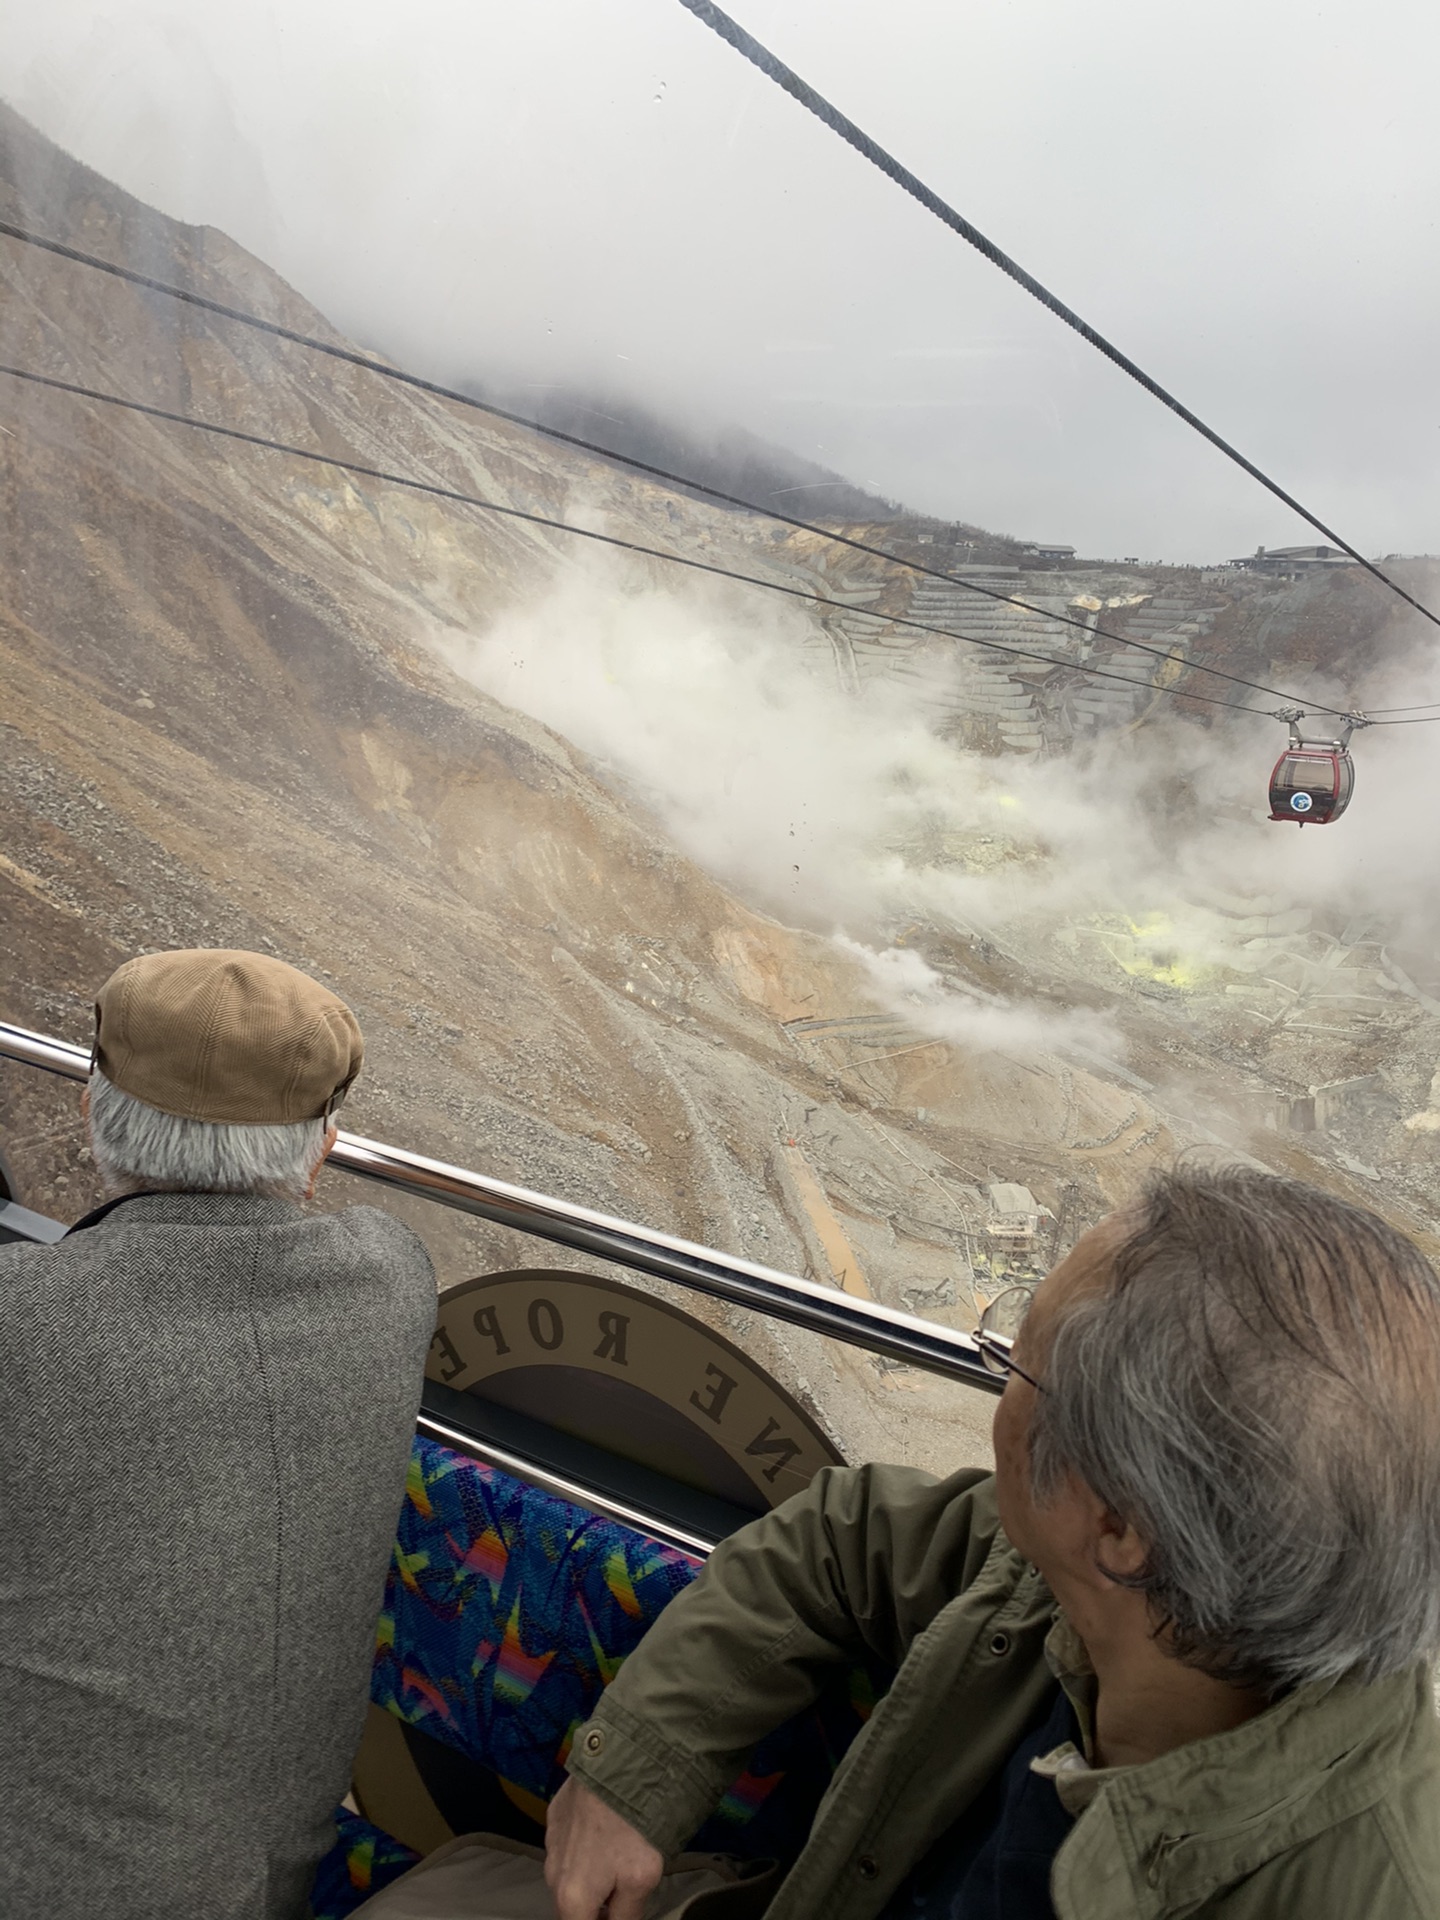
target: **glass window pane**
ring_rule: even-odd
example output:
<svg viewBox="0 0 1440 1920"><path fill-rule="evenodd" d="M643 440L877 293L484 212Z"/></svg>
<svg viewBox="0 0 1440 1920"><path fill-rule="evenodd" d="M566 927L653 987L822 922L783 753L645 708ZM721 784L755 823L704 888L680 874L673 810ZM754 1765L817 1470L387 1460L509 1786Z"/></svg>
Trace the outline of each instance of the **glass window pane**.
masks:
<svg viewBox="0 0 1440 1920"><path fill-rule="evenodd" d="M990 1466L993 1395L594 1257L543 1241L333 1168L322 1174L314 1206L324 1210L373 1205L404 1221L426 1242L442 1290L481 1276L539 1272L595 1279L637 1292L681 1313L714 1348L711 1354L681 1342L694 1379L649 1381L703 1434L707 1426L760 1474L787 1467L783 1402L792 1400L846 1461L893 1460L943 1474L964 1466ZM887 1230L876 1224L867 1240L854 1219L846 1221L867 1276L860 1284L877 1298L947 1326L972 1329L986 1303L1019 1282L1031 1285L1053 1252L1055 1221L1022 1186L972 1189L957 1181L949 1198L935 1190L929 1265L921 1272L884 1261ZM18 1202L69 1225L103 1198L85 1144L78 1083L0 1062L0 1149ZM576 1367L590 1371L606 1330L597 1313L616 1310L614 1300L599 1300L587 1321L552 1289L559 1312L510 1313L503 1323L509 1366L526 1362L558 1368L550 1418L564 1426L567 1389ZM780 1390L772 1416L752 1419L756 1402L724 1384L738 1372L726 1360L729 1347ZM788 1271L796 1263L761 1243L723 1249ZM542 1377L536 1414L548 1405Z"/></svg>
<svg viewBox="0 0 1440 1920"><path fill-rule="evenodd" d="M1276 785L1285 790L1332 790L1334 782L1334 766L1330 757L1314 756L1297 756L1284 762L1280 768Z"/></svg>

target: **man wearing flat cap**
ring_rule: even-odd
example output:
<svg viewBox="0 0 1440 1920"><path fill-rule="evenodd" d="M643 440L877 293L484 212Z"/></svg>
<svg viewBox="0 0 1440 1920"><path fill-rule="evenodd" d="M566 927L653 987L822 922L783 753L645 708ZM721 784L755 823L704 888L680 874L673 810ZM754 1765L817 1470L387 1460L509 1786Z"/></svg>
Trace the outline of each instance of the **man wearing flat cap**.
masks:
<svg viewBox="0 0 1440 1920"><path fill-rule="evenodd" d="M335 1137L332 1115L362 1065L362 1038L350 1008L307 976L273 958L228 950L150 954L124 964L100 990L87 1109L94 1160L112 1198L54 1244L0 1247L0 1914L27 1920L156 1920L304 1920L315 1866L328 1847L362 1723L373 1642L435 1314L434 1272L410 1230L371 1207L321 1215L301 1210Z"/></svg>

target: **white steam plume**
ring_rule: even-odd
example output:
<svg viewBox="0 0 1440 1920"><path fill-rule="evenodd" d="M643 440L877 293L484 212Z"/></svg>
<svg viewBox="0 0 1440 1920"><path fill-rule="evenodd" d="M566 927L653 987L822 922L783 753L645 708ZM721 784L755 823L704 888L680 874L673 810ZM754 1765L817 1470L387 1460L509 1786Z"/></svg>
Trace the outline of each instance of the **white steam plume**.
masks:
<svg viewBox="0 0 1440 1920"><path fill-rule="evenodd" d="M1029 1053L1044 1050L1074 1050L1112 1052L1123 1049L1123 1042L1113 1023L1091 1009L1058 1010L1031 1002L1018 1002L950 983L915 951L894 946L878 951L841 934L836 943L856 960L881 1001L903 1014L914 1028L974 1051Z"/></svg>
<svg viewBox="0 0 1440 1920"><path fill-rule="evenodd" d="M1189 963L1243 964L1247 924L1208 910L1206 900L1260 902L1248 912L1310 909L1376 913L1407 939L1433 939L1440 907L1429 885L1431 735L1423 728L1357 735L1358 797L1343 824L1304 833L1266 822L1266 776L1285 735L1266 715L1208 730L1175 720L1110 734L1062 759L981 756L936 735L934 689L922 680L867 682L859 699L841 690L811 615L729 589L661 587L626 564L606 558L569 572L538 605L502 618L482 636L444 632L436 644L454 667L492 695L535 716L599 760L655 810L676 842L702 866L785 919L845 938L882 999L917 1025L979 1047L1117 1047L1106 1023L1031 1003L994 1003L957 993L893 939L907 922L984 933L1019 957L1066 922L1118 912L1133 920L1141 946L1183 949ZM941 678L953 670L941 655L930 670Z"/></svg>

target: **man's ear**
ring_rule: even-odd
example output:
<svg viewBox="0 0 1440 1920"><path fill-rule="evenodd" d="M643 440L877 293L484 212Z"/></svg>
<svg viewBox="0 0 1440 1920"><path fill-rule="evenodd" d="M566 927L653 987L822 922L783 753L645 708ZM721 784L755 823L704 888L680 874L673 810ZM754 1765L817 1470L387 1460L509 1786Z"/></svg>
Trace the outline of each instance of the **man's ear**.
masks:
<svg viewBox="0 0 1440 1920"><path fill-rule="evenodd" d="M1094 1564L1104 1577L1113 1582L1128 1582L1143 1571L1148 1557L1145 1544L1133 1526L1106 1507L1100 1516L1099 1529L1094 1548Z"/></svg>
<svg viewBox="0 0 1440 1920"><path fill-rule="evenodd" d="M305 1199L313 1198L320 1169L332 1151L338 1139L338 1129L332 1121L327 1127L319 1153L311 1170L310 1177L305 1193Z"/></svg>

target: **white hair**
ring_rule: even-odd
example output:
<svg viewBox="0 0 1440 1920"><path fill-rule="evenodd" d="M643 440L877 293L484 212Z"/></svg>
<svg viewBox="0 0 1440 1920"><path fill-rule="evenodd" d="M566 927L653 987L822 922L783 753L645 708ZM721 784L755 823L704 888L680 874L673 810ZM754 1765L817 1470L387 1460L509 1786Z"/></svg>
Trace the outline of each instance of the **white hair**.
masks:
<svg viewBox="0 0 1440 1920"><path fill-rule="evenodd" d="M1145 1593L1177 1656L1213 1676L1272 1692L1347 1675L1372 1682L1440 1653L1440 1281L1415 1246L1376 1216L1293 1180L1243 1169L1159 1174L1135 1209L1106 1291L1075 1302L1058 1323L1029 1432L1034 1483L1043 1502L1070 1470L1134 1527L1149 1550L1145 1567L1125 1583Z"/></svg>
<svg viewBox="0 0 1440 1920"><path fill-rule="evenodd" d="M171 1115L142 1102L114 1086L96 1069L89 1080L89 1117L93 1157L106 1188L114 1194L149 1190L253 1193L303 1200L322 1154L328 1123L323 1117L289 1124L234 1124L205 1122Z"/></svg>

